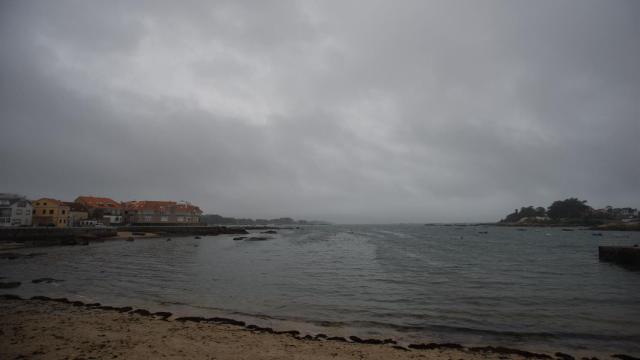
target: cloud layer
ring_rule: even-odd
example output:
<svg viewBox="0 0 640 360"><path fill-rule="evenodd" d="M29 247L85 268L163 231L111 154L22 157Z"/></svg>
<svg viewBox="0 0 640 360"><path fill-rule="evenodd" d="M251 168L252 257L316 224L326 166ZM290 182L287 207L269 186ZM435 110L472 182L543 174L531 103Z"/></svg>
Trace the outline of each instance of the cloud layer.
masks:
<svg viewBox="0 0 640 360"><path fill-rule="evenodd" d="M595 205L640 206L640 5L634 1L401 1L274 1L165 2L161 1L5 1L0 7L0 103L2 138L0 144L1 190L71 199L80 194L107 195L119 200L146 199L191 200L210 212L231 216L317 218L341 222L406 222L493 220L521 205L547 205L553 200L577 195Z"/></svg>

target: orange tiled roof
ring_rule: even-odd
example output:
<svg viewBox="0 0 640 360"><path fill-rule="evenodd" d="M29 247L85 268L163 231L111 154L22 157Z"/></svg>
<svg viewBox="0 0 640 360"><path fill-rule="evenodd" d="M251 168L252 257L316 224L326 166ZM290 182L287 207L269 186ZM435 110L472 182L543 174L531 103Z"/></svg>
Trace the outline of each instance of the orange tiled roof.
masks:
<svg viewBox="0 0 640 360"><path fill-rule="evenodd" d="M74 202L80 203L90 208L100 208L104 209L111 208L120 208L121 206L120 204L112 199L104 197L80 196Z"/></svg>
<svg viewBox="0 0 640 360"><path fill-rule="evenodd" d="M186 203L178 203L174 201L148 201L131 201L123 203L124 208L128 210L146 210L161 211L166 209L173 208L179 211L189 211L198 213L202 213L199 207Z"/></svg>
<svg viewBox="0 0 640 360"><path fill-rule="evenodd" d="M35 205L35 201L36 202L42 203L45 202L60 206L60 205L64 205L64 201L63 203L62 201L50 198L41 198L31 202Z"/></svg>

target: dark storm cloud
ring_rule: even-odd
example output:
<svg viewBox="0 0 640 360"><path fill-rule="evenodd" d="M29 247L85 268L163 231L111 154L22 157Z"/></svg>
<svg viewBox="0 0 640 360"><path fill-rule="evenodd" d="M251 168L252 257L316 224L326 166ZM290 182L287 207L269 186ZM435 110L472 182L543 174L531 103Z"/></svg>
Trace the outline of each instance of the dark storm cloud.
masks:
<svg viewBox="0 0 640 360"><path fill-rule="evenodd" d="M516 206L545 205L556 199L578 195L595 205L640 206L640 70L640 7L635 1L374 2L305 2L271 1L167 2L5 1L1 6L0 100L2 136L0 144L1 189L35 197L44 195L69 199L81 194L107 195L120 200L149 198L191 200L210 212L236 216L316 218L347 222L494 220Z"/></svg>

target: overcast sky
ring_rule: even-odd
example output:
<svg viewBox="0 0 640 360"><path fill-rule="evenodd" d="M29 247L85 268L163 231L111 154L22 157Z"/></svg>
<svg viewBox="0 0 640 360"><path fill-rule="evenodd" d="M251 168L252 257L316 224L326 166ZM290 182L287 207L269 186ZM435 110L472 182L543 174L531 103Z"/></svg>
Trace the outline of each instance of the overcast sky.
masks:
<svg viewBox="0 0 640 360"><path fill-rule="evenodd" d="M211 214L266 218L283 216L344 222L492 221L523 205L547 206L554 200L575 196L598 208L607 205L640 207L640 1L283 1L2 1L0 5L0 191L72 200L79 195L103 195L119 200L149 199L190 200Z"/></svg>

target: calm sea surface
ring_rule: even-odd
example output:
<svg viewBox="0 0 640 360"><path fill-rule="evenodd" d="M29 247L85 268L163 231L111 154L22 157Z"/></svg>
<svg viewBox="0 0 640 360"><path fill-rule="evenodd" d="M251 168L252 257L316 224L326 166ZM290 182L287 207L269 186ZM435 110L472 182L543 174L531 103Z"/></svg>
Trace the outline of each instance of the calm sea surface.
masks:
<svg viewBox="0 0 640 360"><path fill-rule="evenodd" d="M265 326L341 336L354 334L369 337L392 337L403 342L457 342L467 345L501 345L534 350L605 354L619 352L640 355L640 273L598 261L597 246L605 244L629 245L640 243L640 233L605 232L602 236L593 236L591 231L563 231L559 229L527 229L523 232L513 228L405 225L310 226L280 231L267 241L234 241L232 236L138 240L134 242L114 241L81 246L26 249L21 252L44 252L42 256L14 260L0 259L0 275L7 281L22 281L22 287L1 292L28 296L39 295L62 296L77 300L143 307L153 311L166 310L185 315L225 315ZM50 277L65 281L51 284L32 284L31 279Z"/></svg>

